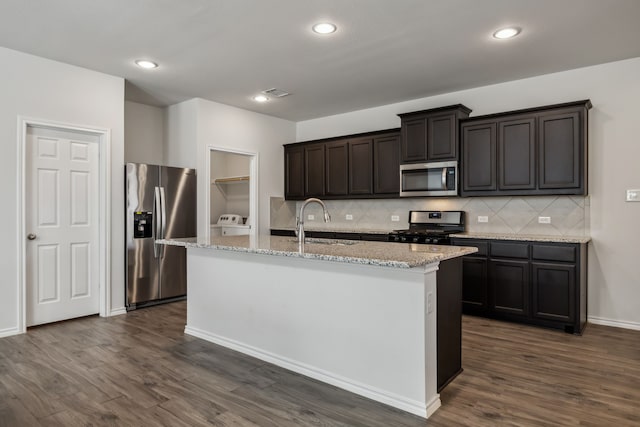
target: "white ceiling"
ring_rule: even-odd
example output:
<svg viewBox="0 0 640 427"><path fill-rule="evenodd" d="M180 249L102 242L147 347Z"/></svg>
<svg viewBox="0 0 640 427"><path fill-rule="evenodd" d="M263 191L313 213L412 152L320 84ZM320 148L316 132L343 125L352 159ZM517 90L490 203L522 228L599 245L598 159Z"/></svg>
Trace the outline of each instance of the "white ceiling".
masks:
<svg viewBox="0 0 640 427"><path fill-rule="evenodd" d="M127 99L160 106L199 97L279 117L298 121L526 77L640 56L640 0L0 0L0 46L119 76L127 79ZM257 104L250 98L261 90L275 87L293 93L288 97ZM494 29L513 24L524 29L517 38L503 42L490 37ZM318 36L309 31L312 24L323 19L338 24L338 32L329 36ZM132 63L140 57L159 62L160 68L146 72Z"/></svg>

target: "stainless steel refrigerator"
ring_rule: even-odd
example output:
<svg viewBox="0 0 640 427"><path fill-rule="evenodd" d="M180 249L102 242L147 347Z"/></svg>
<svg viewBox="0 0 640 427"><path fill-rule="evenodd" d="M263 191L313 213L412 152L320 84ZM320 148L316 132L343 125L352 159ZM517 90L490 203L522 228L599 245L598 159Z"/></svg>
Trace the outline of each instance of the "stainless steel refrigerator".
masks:
<svg viewBox="0 0 640 427"><path fill-rule="evenodd" d="M127 163L125 171L126 177L126 310L182 298L186 295L186 248L155 244L155 239L170 238L196 237L196 170L134 163Z"/></svg>

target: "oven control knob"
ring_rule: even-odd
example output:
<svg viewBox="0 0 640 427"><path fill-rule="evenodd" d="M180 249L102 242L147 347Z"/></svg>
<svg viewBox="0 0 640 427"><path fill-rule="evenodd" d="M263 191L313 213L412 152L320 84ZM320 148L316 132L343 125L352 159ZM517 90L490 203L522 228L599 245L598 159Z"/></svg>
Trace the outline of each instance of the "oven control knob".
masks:
<svg viewBox="0 0 640 427"><path fill-rule="evenodd" d="M419 237L413 237L412 242L414 243L418 243L419 241Z"/></svg>

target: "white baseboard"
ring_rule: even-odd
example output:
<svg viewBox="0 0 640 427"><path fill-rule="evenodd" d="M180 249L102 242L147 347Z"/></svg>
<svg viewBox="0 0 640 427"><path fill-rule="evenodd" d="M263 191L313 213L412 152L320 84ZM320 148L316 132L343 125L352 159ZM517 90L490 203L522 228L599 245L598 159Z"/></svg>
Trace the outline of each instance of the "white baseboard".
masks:
<svg viewBox="0 0 640 427"><path fill-rule="evenodd" d="M640 330L640 323L636 322L624 321L610 319L592 316L587 316L588 323L591 323L601 325L621 328L635 330Z"/></svg>
<svg viewBox="0 0 640 427"><path fill-rule="evenodd" d="M240 352L320 381L327 383L351 392L425 418L433 414L440 406L441 402L438 394L427 404L382 390L374 388L297 361L274 354L255 347L207 332L187 325L184 333Z"/></svg>
<svg viewBox="0 0 640 427"><path fill-rule="evenodd" d="M120 308L110 310L109 317L114 316L125 314L127 313L125 306Z"/></svg>
<svg viewBox="0 0 640 427"><path fill-rule="evenodd" d="M21 333L18 328L14 327L15 328L8 328L0 330L0 338L16 335Z"/></svg>

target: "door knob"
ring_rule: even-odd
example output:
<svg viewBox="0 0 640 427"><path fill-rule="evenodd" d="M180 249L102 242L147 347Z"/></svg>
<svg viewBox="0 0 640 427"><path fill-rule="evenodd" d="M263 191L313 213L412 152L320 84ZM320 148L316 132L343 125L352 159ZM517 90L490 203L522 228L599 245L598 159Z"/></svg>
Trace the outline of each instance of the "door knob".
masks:
<svg viewBox="0 0 640 427"><path fill-rule="evenodd" d="M27 236L28 240L35 240L37 236L33 233L29 233Z"/></svg>

